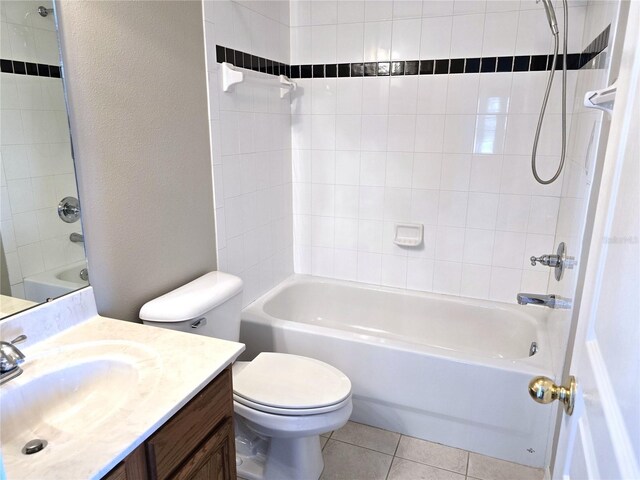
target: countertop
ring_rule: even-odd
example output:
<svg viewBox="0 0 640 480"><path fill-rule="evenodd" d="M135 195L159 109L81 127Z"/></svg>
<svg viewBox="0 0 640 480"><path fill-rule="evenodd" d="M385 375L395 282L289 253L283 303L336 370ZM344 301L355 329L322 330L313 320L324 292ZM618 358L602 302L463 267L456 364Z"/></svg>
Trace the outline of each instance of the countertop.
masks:
<svg viewBox="0 0 640 480"><path fill-rule="evenodd" d="M9 296L4 295L0 295L0 318L11 315L31 307L37 305L37 303L31 301Z"/></svg>
<svg viewBox="0 0 640 480"><path fill-rule="evenodd" d="M101 351L124 358L138 358L134 383L138 394L119 403L116 399L132 395L126 391L118 391L118 381L113 382L113 390L104 400L94 399L91 404L100 406L103 401L105 410L117 408L105 422L101 417L88 419L80 414L51 419L44 414L49 445L38 454L27 456L15 451L27 441L39 435L38 428L20 432L15 438L2 438L2 454L7 480L30 479L63 479L67 480L101 478L160 427L226 367L233 362L244 349L244 344L96 316L23 349L27 359L22 366L25 373L1 386L2 398L13 389L18 389L35 377L45 375L56 368L52 361L78 363L78 351L86 349L99 356ZM83 437L83 427L76 422L87 422L86 430L92 432ZM73 385L74 380L65 379L65 385ZM107 371L100 373L108 377L113 372Z"/></svg>

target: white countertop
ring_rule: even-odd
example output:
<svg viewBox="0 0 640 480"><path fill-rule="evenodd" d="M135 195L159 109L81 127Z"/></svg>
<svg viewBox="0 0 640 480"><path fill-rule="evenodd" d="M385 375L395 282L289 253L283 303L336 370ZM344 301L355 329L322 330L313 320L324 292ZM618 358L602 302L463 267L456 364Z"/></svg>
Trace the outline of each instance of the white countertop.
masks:
<svg viewBox="0 0 640 480"><path fill-rule="evenodd" d="M0 387L3 397L12 389L19 389L33 378L44 375L57 367L50 362L55 358L57 363L63 363L67 357L72 365L79 346L99 355L101 350L123 358L133 358L143 352L136 366L135 387L139 394L114 407L112 399L105 399L104 409L118 408L107 422L93 422L86 430L93 430L84 437L81 428L72 422L84 421L82 415L70 416L62 421L58 418L57 428L47 447L34 455L27 456L15 451L17 447L37 435L37 431L20 431L19 439L3 439L2 454L7 480L32 479L63 479L67 480L99 478L108 472L145 440L212 380L244 350L243 344L96 316L92 317L24 349L26 360L22 366L25 373ZM95 399L93 405L100 405L100 399ZM75 434L65 431L66 425ZM122 391L124 397L131 392ZM119 392L111 396L118 398Z"/></svg>
<svg viewBox="0 0 640 480"><path fill-rule="evenodd" d="M9 296L4 295L0 295L0 318L11 315L15 313L37 305L37 303L31 301Z"/></svg>

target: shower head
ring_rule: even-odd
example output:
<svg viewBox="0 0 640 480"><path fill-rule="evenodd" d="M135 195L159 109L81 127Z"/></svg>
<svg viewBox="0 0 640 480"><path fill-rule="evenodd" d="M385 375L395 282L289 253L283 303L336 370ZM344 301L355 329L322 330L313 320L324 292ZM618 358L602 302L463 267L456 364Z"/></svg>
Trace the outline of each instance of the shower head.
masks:
<svg viewBox="0 0 640 480"><path fill-rule="evenodd" d="M541 0L544 6L549 24L551 30L553 35L557 35L559 31L556 17L554 8L550 0ZM536 0L537 4L540 0Z"/></svg>

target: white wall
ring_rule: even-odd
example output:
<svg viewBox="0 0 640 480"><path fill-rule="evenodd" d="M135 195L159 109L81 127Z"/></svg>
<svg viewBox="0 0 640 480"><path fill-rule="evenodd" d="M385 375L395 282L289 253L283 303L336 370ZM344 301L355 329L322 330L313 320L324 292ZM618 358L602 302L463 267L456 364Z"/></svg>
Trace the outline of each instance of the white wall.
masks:
<svg viewBox="0 0 640 480"><path fill-rule="evenodd" d="M548 268L529 265L528 256L552 252L562 184L561 180L547 187L534 184L529 165L532 140L548 72L521 72L448 75L348 78L301 79L292 110L293 199L296 272L427 291L513 302L518 291L547 292ZM532 2L484 1L439 2L383 1L359 2L291 2L291 63L300 64L429 59L552 53L551 37L543 7ZM560 82L556 81L539 149L543 175L549 175L559 159ZM405 221L425 224L425 242L421 249L403 249L392 244L394 223ZM570 53L581 52L586 4L579 2L570 7ZM569 72L569 105L572 105L577 72Z"/></svg>
<svg viewBox="0 0 640 480"><path fill-rule="evenodd" d="M24 298L23 278L84 259L84 245L70 242L69 233L82 232L80 222L68 225L58 218L56 209L59 201L66 196L77 196L66 109L61 79L5 73L0 73L0 103L2 130L0 163L1 167L0 187L1 199L0 229L6 256L12 296ZM59 65L58 46L53 15L44 18L37 14L38 5L53 7L50 1L14 1L0 3L0 58L50 65Z"/></svg>
<svg viewBox="0 0 640 480"><path fill-rule="evenodd" d="M219 45L284 63L289 63L289 3L280 1L248 2L204 0L204 9L210 106L209 110L213 153L218 259L218 269L240 276L244 282L243 300L245 305L273 287L293 272L291 177L291 140L289 98L280 99L279 89L247 82L236 86L229 92L222 92L219 80L220 69L216 59L215 45Z"/></svg>

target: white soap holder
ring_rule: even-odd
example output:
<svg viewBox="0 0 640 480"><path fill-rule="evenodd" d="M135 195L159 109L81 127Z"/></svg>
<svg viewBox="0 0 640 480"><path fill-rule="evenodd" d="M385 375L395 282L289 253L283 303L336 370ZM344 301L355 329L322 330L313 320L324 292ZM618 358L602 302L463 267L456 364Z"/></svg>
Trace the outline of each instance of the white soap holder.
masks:
<svg viewBox="0 0 640 480"><path fill-rule="evenodd" d="M396 224L396 228L394 242L397 245L405 247L416 247L422 244L423 240L424 230L423 224Z"/></svg>

